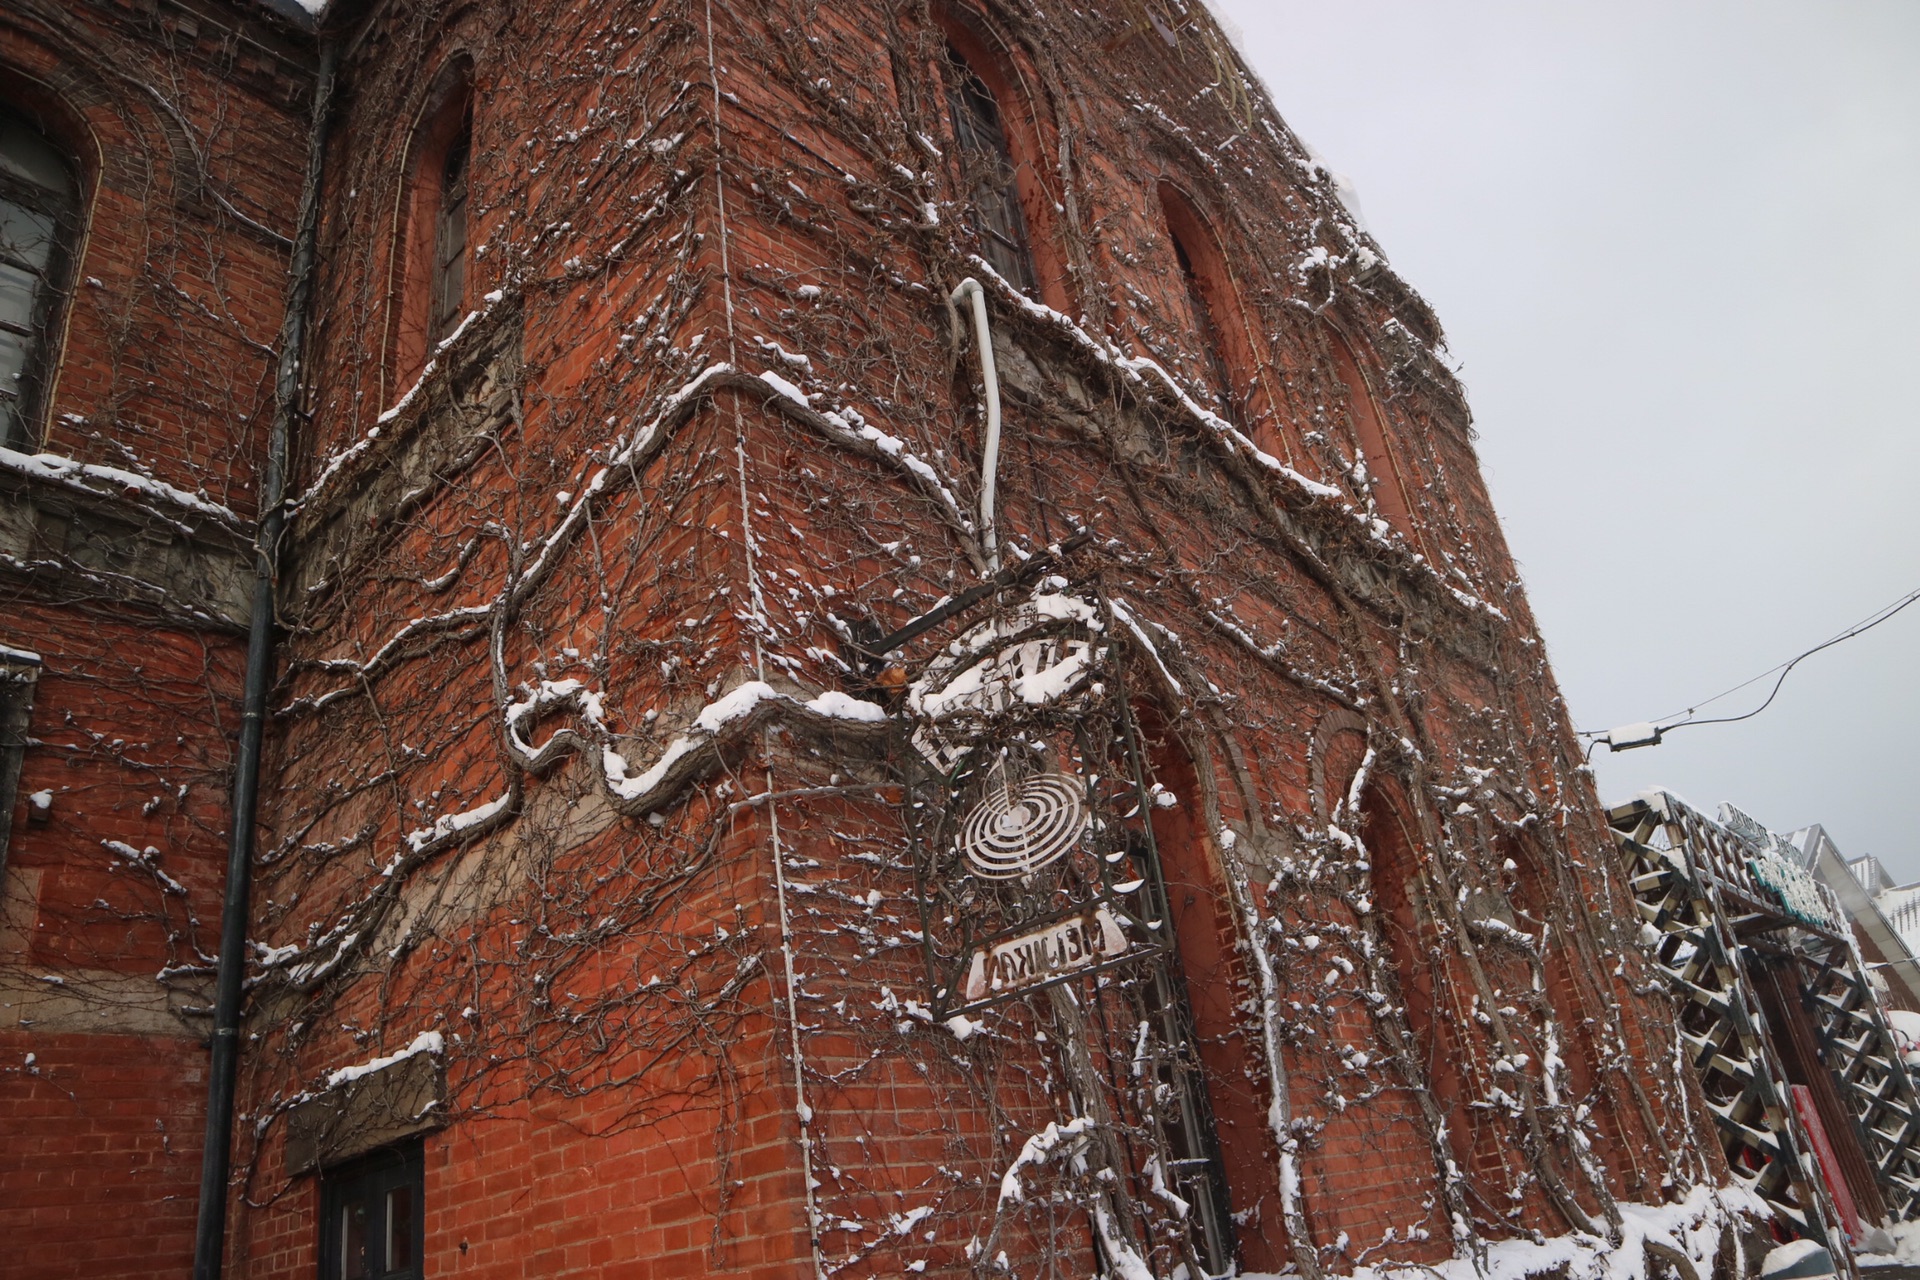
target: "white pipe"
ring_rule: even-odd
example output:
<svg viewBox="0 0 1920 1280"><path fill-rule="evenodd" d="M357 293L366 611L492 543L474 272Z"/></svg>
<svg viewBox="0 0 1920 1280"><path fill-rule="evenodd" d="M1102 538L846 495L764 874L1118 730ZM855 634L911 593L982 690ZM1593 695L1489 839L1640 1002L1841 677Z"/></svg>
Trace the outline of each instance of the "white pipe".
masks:
<svg viewBox="0 0 1920 1280"><path fill-rule="evenodd" d="M979 520L989 573L997 573L1000 565L995 522L997 475L1001 425L999 389L984 288L974 277L967 277L956 286L949 297L956 306L964 296L970 297L975 334L984 386L987 420L982 465Z"/></svg>

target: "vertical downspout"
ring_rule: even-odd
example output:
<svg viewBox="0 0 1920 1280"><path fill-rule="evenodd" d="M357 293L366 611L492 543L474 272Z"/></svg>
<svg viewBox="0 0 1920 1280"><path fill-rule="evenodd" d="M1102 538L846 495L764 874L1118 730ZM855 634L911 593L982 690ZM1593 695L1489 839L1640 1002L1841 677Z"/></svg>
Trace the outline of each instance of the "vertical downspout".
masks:
<svg viewBox="0 0 1920 1280"><path fill-rule="evenodd" d="M1001 434L1001 411L998 380L984 289L974 277L968 277L956 285L949 298L956 308L963 298L970 298L977 350L983 381L987 420L983 452L979 521L989 577L999 572L1000 562L996 525L998 460Z"/></svg>
<svg viewBox="0 0 1920 1280"><path fill-rule="evenodd" d="M203 1155L193 1273L195 1280L219 1280L223 1264L234 1101L250 898L250 877L266 704L272 677L277 552L286 516L282 506L290 436L299 407L327 122L339 49L333 38L323 38L315 87L308 156L290 268L290 287L283 325L264 482L260 495L243 712L236 750L229 845L209 1073L206 1137Z"/></svg>

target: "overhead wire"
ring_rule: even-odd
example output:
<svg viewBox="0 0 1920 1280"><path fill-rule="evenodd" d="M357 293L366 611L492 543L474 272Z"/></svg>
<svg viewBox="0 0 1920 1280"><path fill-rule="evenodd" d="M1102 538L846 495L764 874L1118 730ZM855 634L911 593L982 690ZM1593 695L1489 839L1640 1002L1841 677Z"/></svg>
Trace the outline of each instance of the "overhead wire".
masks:
<svg viewBox="0 0 1920 1280"><path fill-rule="evenodd" d="M1807 649L1783 662L1680 711L1657 717L1647 723L1654 728L1653 737L1632 742L1631 746L1656 745L1662 735L1680 727L1733 723L1753 718L1768 708L1776 698L1788 675L1805 659L1874 628L1920 600L1920 588L1916 588L1826 640ZM1699 710L1776 674L1777 678L1765 700L1757 707L1738 715L1700 719L1693 718ZM1614 750L1626 749L1611 742L1609 735L1618 730L1579 731L1579 736L1594 740L1595 747L1604 740Z"/></svg>

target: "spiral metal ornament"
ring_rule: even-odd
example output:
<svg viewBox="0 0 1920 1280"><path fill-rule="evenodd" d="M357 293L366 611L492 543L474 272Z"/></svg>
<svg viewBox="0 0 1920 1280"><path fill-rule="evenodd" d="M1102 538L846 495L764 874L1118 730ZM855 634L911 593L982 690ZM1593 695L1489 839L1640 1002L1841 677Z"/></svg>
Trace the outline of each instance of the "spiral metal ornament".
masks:
<svg viewBox="0 0 1920 1280"><path fill-rule="evenodd" d="M1076 844L1088 822L1079 779L1065 774L1049 771L1014 784L996 785L967 815L956 844L974 873L989 879L1010 879L1030 873L1062 857Z"/></svg>

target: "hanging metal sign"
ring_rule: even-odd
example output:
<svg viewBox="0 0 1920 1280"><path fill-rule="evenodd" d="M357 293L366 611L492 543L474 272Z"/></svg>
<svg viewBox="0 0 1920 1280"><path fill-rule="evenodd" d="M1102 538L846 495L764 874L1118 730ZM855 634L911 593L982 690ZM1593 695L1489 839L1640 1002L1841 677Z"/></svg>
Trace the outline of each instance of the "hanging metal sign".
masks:
<svg viewBox="0 0 1920 1280"><path fill-rule="evenodd" d="M1086 913L1046 924L1028 932L973 949L962 992L967 1002L975 1004L1024 991L1120 957L1130 949L1130 940L1112 912L1103 904Z"/></svg>
<svg viewBox="0 0 1920 1280"><path fill-rule="evenodd" d="M939 1016L949 1016L1156 953L1161 920L1142 920L1138 897L1148 843L1145 790L1138 768L1120 670L1120 650L1100 600L1045 587L966 631L928 662L906 691L910 732L901 747L932 1006Z"/></svg>

